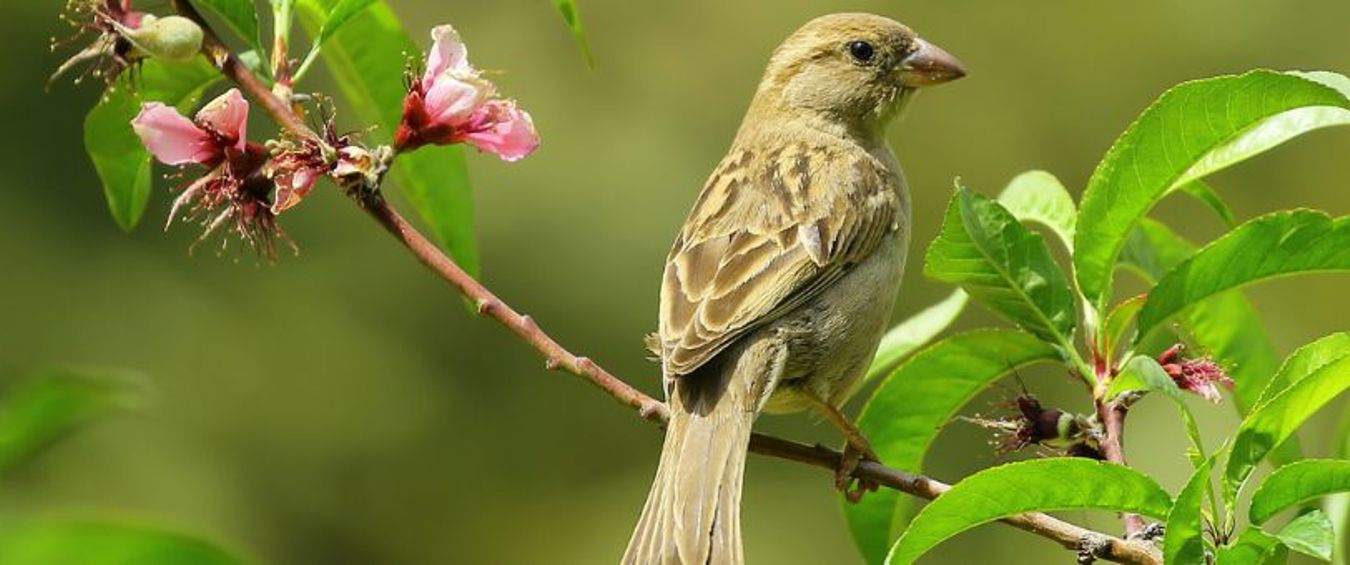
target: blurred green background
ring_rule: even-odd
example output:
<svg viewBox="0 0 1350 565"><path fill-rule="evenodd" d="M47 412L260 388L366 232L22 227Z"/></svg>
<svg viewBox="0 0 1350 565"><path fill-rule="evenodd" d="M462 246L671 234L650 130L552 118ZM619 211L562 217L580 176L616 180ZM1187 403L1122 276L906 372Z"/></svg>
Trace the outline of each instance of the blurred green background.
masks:
<svg viewBox="0 0 1350 565"><path fill-rule="evenodd" d="M0 107L5 109L0 164L0 375L57 362L129 367L149 374L156 390L145 410L101 422L19 468L0 485L0 516L98 517L172 523L274 564L605 563L618 559L644 498L659 448L659 432L572 376L544 372L542 361L495 325L468 316L458 298L329 186L282 219L302 251L270 265L203 247L190 256L191 229L160 230L170 197L160 182L142 226L129 236L116 229L80 143L82 116L99 95L95 86L60 83L44 95L43 82L62 57L47 50L49 37L66 35L56 0L10 0L1 19ZM516 165L471 155L484 277L490 286L566 344L655 395L657 368L645 360L640 337L654 326L658 280L665 251L706 175L727 147L771 49L802 22L830 11L866 10L898 18L965 61L970 77L923 94L891 135L914 192L915 242L897 319L944 296L949 289L923 279L920 256L935 234L955 177L990 195L1025 168L1050 169L1077 193L1114 137L1165 88L1183 80L1257 68L1350 70L1350 2L1335 0L1044 2L683 1L580 0L597 67L588 70L556 12L545 0L390 0L420 42L434 23L454 23L470 45L473 60L533 114L544 141L538 154ZM826 472L751 456L743 512L748 556L755 563L844 563L857 561ZM1211 179L1243 219L1279 208L1304 206L1350 214L1350 131L1316 132ZM1346 278L1325 275L1275 282L1251 290L1282 353L1347 325ZM1166 402L1145 403L1134 412L1127 442L1132 462L1174 490L1187 475L1183 437ZM1002 526L985 526L936 549L931 563L1069 561L1069 555L1048 542ZM950 481L998 461L981 431L958 422L945 431L928 462L931 475ZM1154 213L1200 241L1224 231L1211 212L1185 198L1173 198ZM1046 402L1083 411L1075 386L1060 374L1029 372L1026 384ZM806 441L838 442L830 427L804 416L765 418L760 428ZM1336 414L1321 413L1303 437L1309 453L1325 453ZM1235 425L1232 407L1196 406L1210 438ZM1120 526L1113 516L1070 513L1066 517L1113 532ZM982 311L971 311L960 327L1001 323ZM971 406L985 412L1008 392L996 390ZM333 90L322 75L299 90Z"/></svg>

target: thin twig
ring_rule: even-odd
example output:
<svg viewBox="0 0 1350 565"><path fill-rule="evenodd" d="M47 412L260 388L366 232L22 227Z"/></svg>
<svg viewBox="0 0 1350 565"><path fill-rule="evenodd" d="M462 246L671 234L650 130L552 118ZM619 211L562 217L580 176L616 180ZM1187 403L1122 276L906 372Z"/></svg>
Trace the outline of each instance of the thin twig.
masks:
<svg viewBox="0 0 1350 565"><path fill-rule="evenodd" d="M623 404L636 410L642 418L661 425L668 419L668 410L665 404L647 395L610 373L588 358L575 355L542 330L530 316L519 313L467 273L406 220L376 193L353 191L353 196L363 208L421 262L475 303L479 314L497 321L544 357L546 369L566 371L592 384ZM1079 551L1090 540L1098 557L1116 562L1143 565L1159 565L1163 559L1151 543L1123 539L1083 528L1042 513L1024 513L1001 520L1015 527L1052 540L1069 549ZM315 138L314 132L250 70L228 50L187 0L173 0L173 5L181 15L191 18L201 25L206 35L203 51L217 68L246 92L284 128L297 136ZM756 433L751 436L750 450L759 454L807 464L833 471L838 468L842 457L841 452L819 445L810 445ZM919 475L909 473L865 460L854 472L854 478L865 479L925 499L933 499L950 489L950 485Z"/></svg>

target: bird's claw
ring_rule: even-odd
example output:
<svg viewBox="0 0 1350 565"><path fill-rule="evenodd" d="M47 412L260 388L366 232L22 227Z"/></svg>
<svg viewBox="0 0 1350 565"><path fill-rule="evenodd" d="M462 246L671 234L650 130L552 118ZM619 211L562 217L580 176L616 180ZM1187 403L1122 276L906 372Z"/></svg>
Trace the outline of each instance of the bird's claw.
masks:
<svg viewBox="0 0 1350 565"><path fill-rule="evenodd" d="M853 442L848 442L843 452L839 466L836 470L835 483L836 488L841 491L850 503L858 503L867 492L876 492L880 486L876 481L869 479L854 477L854 473L863 461L879 462L879 459L873 450L867 444L857 445Z"/></svg>

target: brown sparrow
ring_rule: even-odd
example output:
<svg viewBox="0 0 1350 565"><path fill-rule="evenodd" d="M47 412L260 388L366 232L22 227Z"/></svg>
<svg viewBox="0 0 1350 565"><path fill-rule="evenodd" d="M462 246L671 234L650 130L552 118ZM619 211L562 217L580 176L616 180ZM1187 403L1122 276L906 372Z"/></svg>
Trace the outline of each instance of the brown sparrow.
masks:
<svg viewBox="0 0 1350 565"><path fill-rule="evenodd" d="M837 409L850 397L874 354L897 296L909 243L909 196L902 172L883 132L918 88L963 77L962 64L897 21L869 14L834 14L809 21L776 49L728 154L714 170L677 237L667 259L660 296L659 352L671 415L654 484L622 561L627 564L730 564L743 562L739 509L743 471L752 424L759 413L816 409L846 432L849 450L838 481L845 490L859 458L872 456L865 440Z"/></svg>

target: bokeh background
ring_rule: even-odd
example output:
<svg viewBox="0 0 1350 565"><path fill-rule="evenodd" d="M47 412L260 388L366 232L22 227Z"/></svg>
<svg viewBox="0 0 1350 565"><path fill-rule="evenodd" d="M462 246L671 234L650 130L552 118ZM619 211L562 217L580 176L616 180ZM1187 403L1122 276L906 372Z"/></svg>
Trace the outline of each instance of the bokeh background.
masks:
<svg viewBox="0 0 1350 565"><path fill-rule="evenodd" d="M619 556L645 495L659 449L659 433L590 387L566 375L546 373L541 360L495 325L468 316L460 300L335 191L325 187L283 221L302 251L269 264L203 249L190 256L191 229L159 230L170 196L161 182L142 227L128 235L115 228L81 144L81 119L99 93L63 82L44 94L43 81L61 58L47 51L49 37L64 34L57 0L9 0L0 19L0 109L0 376L59 362L134 368L148 375L155 391L145 409L102 422L26 463L0 485L0 516L90 516L174 524L274 564L608 563ZM452 22L462 31L480 67L503 70L496 82L533 113L545 143L535 156L515 165L471 155L484 279L568 346L656 393L657 369L645 359L640 336L653 328L662 257L703 180L727 147L771 48L808 18L833 11L864 10L896 17L966 61L969 78L924 94L890 134L915 193L915 245L896 319L944 296L950 290L922 278L920 256L935 234L955 177L991 195L1017 172L1040 167L1058 174L1076 195L1115 136L1161 91L1179 81L1254 68L1350 70L1350 3L1343 0L949 2L583 0L579 2L598 65L588 70L552 6L543 0L390 0L420 42L433 23ZM747 553L757 563L857 563L827 472L751 456L743 512ZM1350 131L1316 132L1211 180L1243 219L1278 208L1305 206L1350 214ZM1347 325L1347 278L1331 275L1273 282L1250 291L1282 353ZM1174 490L1187 474L1183 437L1166 403L1144 403L1130 420L1128 446L1133 462ZM936 549L929 563L1067 562L1071 557L1051 543L1001 526L984 526ZM942 434L927 466L948 482L1002 460L991 452L982 431L956 423ZM1155 212L1199 241L1219 235L1223 225L1197 203L1174 197ZM830 427L803 416L765 418L760 428L807 441L838 442ZM1046 401L1085 410L1068 379L1052 372L1028 372L1026 384ZM1324 453L1337 415L1327 411L1303 434L1308 452ZM1235 425L1231 406L1196 406L1210 438ZM1069 513L1069 518L1114 532L1114 516ZM959 328L1001 323L973 308ZM996 391L972 405L981 411L1008 393ZM322 74L300 90L331 89Z"/></svg>

